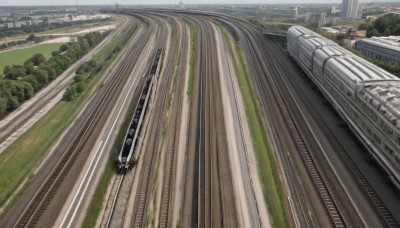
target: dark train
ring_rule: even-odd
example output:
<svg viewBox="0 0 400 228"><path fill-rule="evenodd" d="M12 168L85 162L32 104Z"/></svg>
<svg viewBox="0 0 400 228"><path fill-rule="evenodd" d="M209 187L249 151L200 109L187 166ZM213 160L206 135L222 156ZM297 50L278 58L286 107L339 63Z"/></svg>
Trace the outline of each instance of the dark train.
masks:
<svg viewBox="0 0 400 228"><path fill-rule="evenodd" d="M149 74L142 89L141 93L132 118L129 126L126 132L125 137L117 158L115 162L117 166L119 172L125 172L133 166L139 155L139 151L135 152L135 147L137 146L138 140L139 135L149 102L151 96L154 80L154 78L158 76L161 68L162 54L162 49L158 49L153 60L150 70Z"/></svg>

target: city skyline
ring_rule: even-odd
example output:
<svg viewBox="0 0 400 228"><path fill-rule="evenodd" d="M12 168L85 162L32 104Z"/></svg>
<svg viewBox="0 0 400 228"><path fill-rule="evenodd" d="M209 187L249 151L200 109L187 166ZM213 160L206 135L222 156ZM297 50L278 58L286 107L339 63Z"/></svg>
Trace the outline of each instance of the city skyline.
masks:
<svg viewBox="0 0 400 228"><path fill-rule="evenodd" d="M340 0L290 0L285 0L281 1L277 0L266 0L262 1L256 0L252 1L236 0L222 0L218 1L206 0L187 0L185 1L181 1L185 4L298 4L302 3L311 4L340 4L343 2ZM0 0L0 6L33 6L56 5L76 5L76 0L68 0L64 1L60 0L39 0L34 2L34 4L29 0L20 0L12 1ZM170 4L174 5L179 3L179 0L152 0L140 2L136 1L126 0L119 0L118 3L124 5L141 5L164 4ZM110 0L78 0L78 5L114 5L116 1ZM380 0L376 1L368 0L363 0L358 3L373 2L387 2L387 0Z"/></svg>

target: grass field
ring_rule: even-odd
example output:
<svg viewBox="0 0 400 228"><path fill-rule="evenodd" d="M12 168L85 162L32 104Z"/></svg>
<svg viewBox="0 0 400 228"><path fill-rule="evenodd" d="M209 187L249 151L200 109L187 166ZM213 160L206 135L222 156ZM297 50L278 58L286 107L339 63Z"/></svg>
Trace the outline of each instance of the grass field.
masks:
<svg viewBox="0 0 400 228"><path fill-rule="evenodd" d="M40 44L35 46L11 51L1 52L0 55L0 74L2 74L4 67L8 65L15 65L22 64L29 58L38 53L42 54L48 59L53 51L58 49L61 45L62 44Z"/></svg>
<svg viewBox="0 0 400 228"><path fill-rule="evenodd" d="M261 117L255 100L248 73L244 64L244 56L238 42L229 34L228 30L221 26L223 30L225 42L228 42L228 48L231 55L235 60L235 68L245 105L246 114L252 137L257 162L257 166L269 215L269 219L271 223L272 227L288 227L287 219L287 215L285 212L285 207L282 187L278 175L278 169L274 155L270 148L266 133L262 123Z"/></svg>

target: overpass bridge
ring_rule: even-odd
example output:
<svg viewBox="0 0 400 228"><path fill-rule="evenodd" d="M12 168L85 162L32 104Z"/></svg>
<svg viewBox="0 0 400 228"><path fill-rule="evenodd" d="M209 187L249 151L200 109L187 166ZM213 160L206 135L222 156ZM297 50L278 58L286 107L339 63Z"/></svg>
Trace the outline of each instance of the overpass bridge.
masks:
<svg viewBox="0 0 400 228"><path fill-rule="evenodd" d="M264 28L263 27L262 32L264 35L273 36L278 36L285 37L287 36L287 32L283 31L268 29L269 28Z"/></svg>

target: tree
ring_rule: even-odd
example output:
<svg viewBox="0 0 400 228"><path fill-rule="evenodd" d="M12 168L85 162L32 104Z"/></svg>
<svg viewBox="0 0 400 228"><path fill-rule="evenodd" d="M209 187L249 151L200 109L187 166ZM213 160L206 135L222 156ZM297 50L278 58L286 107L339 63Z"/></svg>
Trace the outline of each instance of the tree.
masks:
<svg viewBox="0 0 400 228"><path fill-rule="evenodd" d="M12 68L8 65L4 67L3 72L4 75L9 74L9 73L11 69Z"/></svg>
<svg viewBox="0 0 400 228"><path fill-rule="evenodd" d="M54 68L47 64L49 63L44 63L39 66L39 69L47 72L49 80L50 81L54 80L57 76L58 75L55 68Z"/></svg>
<svg viewBox="0 0 400 228"><path fill-rule="evenodd" d="M32 74L35 69L34 63L32 62L25 62L24 66L25 64L26 73L27 75Z"/></svg>
<svg viewBox="0 0 400 228"><path fill-rule="evenodd" d="M2 97L0 97L0 117L5 115L7 112L7 99L6 99Z"/></svg>
<svg viewBox="0 0 400 228"><path fill-rule="evenodd" d="M64 52L68 49L68 45L66 44L62 44L64 45L61 45L59 49L60 53Z"/></svg>
<svg viewBox="0 0 400 228"><path fill-rule="evenodd" d="M80 82L76 84L75 87L75 91L78 93L82 93L86 88L86 84L84 82Z"/></svg>
<svg viewBox="0 0 400 228"><path fill-rule="evenodd" d="M74 82L79 83L79 82L83 82L84 78L83 75L76 75L74 78Z"/></svg>
<svg viewBox="0 0 400 228"><path fill-rule="evenodd" d="M18 109L19 103L16 97L12 96L10 97L9 97L7 105L7 111L9 112L15 110L17 107Z"/></svg>
<svg viewBox="0 0 400 228"><path fill-rule="evenodd" d="M8 68L7 67L3 70L6 71L5 76L6 79L15 80L19 79L17 78L21 78L25 76L26 76L26 72L25 68L21 65L13 65L12 67Z"/></svg>
<svg viewBox="0 0 400 228"><path fill-rule="evenodd" d="M40 87L44 87L43 86L47 85L48 81L48 76L47 72L42 70L36 69L33 73L33 74L37 80L37 81L40 85Z"/></svg>
<svg viewBox="0 0 400 228"><path fill-rule="evenodd" d="M39 53L36 54L27 60L25 61L24 65L26 65L30 63L30 62L33 63L34 66L38 66L43 63L46 62L46 59L43 54Z"/></svg>
<svg viewBox="0 0 400 228"><path fill-rule="evenodd" d="M73 86L69 86L66 90L63 96L63 99L67 101L72 101L74 97L76 92L75 91Z"/></svg>
<svg viewBox="0 0 400 228"><path fill-rule="evenodd" d="M34 93L35 93L34 89L31 84L25 81L22 81L21 84L23 86L25 99L26 100L31 99L29 98L33 97Z"/></svg>
<svg viewBox="0 0 400 228"><path fill-rule="evenodd" d="M23 81L24 81L30 84L33 89L34 92L37 92L41 87L41 86L34 75L29 75L25 77L24 77Z"/></svg>
<svg viewBox="0 0 400 228"><path fill-rule="evenodd" d="M35 40L35 36L33 33L29 35L26 39L26 41L30 42Z"/></svg>

